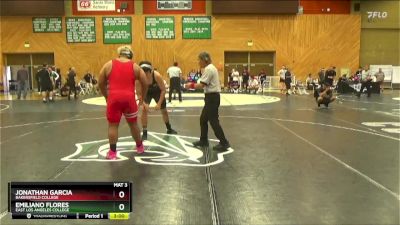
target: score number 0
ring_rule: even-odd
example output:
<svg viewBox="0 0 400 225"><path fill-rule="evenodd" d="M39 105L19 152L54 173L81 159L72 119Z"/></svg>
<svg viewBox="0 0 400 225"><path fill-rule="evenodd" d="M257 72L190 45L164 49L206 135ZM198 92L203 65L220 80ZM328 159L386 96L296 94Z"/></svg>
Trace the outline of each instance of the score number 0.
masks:
<svg viewBox="0 0 400 225"><path fill-rule="evenodd" d="M118 195L121 199L125 197L125 195L124 191L120 191ZM123 211L125 206L123 205L125 204L119 204L119 208L122 212Z"/></svg>

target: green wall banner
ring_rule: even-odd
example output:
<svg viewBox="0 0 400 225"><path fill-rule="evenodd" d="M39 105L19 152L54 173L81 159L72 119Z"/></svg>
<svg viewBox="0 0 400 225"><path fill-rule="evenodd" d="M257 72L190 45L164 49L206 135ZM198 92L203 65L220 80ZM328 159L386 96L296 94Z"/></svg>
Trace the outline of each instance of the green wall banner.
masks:
<svg viewBox="0 0 400 225"><path fill-rule="evenodd" d="M95 17L67 17L66 20L66 29L67 43L92 43L96 42L96 36Z"/></svg>
<svg viewBox="0 0 400 225"><path fill-rule="evenodd" d="M33 32L36 33L61 33L62 31L62 18L60 17L33 17L32 20Z"/></svg>
<svg viewBox="0 0 400 225"><path fill-rule="evenodd" d="M102 18L103 26L103 40L104 44L128 44L132 43L132 26L131 17L104 17Z"/></svg>
<svg viewBox="0 0 400 225"><path fill-rule="evenodd" d="M183 39L211 39L211 17L207 16L185 16L183 17L182 18L182 31Z"/></svg>
<svg viewBox="0 0 400 225"><path fill-rule="evenodd" d="M165 17L146 17L145 20L145 33L146 39L175 39L175 21L173 16L169 16Z"/></svg>

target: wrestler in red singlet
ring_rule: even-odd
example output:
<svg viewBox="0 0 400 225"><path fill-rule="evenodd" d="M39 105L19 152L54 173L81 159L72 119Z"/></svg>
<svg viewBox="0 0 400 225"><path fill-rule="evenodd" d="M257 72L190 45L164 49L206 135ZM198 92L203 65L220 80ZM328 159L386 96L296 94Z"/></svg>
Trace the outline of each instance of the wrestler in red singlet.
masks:
<svg viewBox="0 0 400 225"><path fill-rule="evenodd" d="M118 138L118 127L122 115L123 113L130 127L132 136L136 143L136 147L139 154L144 152L144 148L137 123L138 106L135 97L135 81L138 80L142 87L142 96L146 96L147 90L146 80L144 72L137 64L132 61L133 54L129 46L123 46L118 49L119 57L106 63L100 72L99 81L99 87L101 92L106 99L107 103L107 119L109 124L108 133L110 148L105 158L113 160L117 158L116 146ZM139 98L139 104L143 104L143 99Z"/></svg>

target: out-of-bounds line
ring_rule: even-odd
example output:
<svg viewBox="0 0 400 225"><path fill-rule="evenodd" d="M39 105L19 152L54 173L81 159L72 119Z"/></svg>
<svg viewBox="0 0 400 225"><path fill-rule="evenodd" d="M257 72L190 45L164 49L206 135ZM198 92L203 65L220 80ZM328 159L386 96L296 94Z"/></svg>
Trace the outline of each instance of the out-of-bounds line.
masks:
<svg viewBox="0 0 400 225"><path fill-rule="evenodd" d="M337 118L332 118L335 120L336 120L346 123L350 124L354 126L362 128L366 130L368 130L374 133L381 134L383 133L378 132L375 130L367 127L363 127L362 125L357 124L350 121L345 120ZM349 108L345 106L344 106L339 106L347 109ZM315 109L311 109L315 112L319 112Z"/></svg>
<svg viewBox="0 0 400 225"><path fill-rule="evenodd" d="M7 106L5 108L1 108L0 111L0 112L9 108L10 106L6 104L0 104L1 105Z"/></svg>
<svg viewBox="0 0 400 225"><path fill-rule="evenodd" d="M4 211L0 214L0 220L8 214L8 210Z"/></svg>
<svg viewBox="0 0 400 225"><path fill-rule="evenodd" d="M94 118L88 118L70 119L56 120L52 121L48 121L32 123L19 124L15 125L11 125L0 127L0 129L12 128L16 127L20 127L34 125L48 124L57 123L70 122L75 121L90 120L94 120L103 119L106 117L98 117Z"/></svg>
<svg viewBox="0 0 400 225"><path fill-rule="evenodd" d="M70 167L74 162L73 160L72 162L68 164L68 165L63 168L57 173L53 176L48 179L50 181L52 181L56 179Z"/></svg>
<svg viewBox="0 0 400 225"><path fill-rule="evenodd" d="M322 153L335 161L356 174L360 176L366 180L380 189L385 191L392 195L393 196L399 201L400 201L400 195L390 190L381 184L354 168L342 161L326 151L314 144L309 141L305 138L299 135L295 132L282 124L278 122L274 121L277 125L286 130L298 138L302 140L316 149Z"/></svg>
<svg viewBox="0 0 400 225"><path fill-rule="evenodd" d="M26 136L33 133L33 131L31 131L17 136L14 136L2 142L0 142L0 144L3 144L19 138Z"/></svg>
<svg viewBox="0 0 400 225"><path fill-rule="evenodd" d="M345 101L357 102L361 103L372 104L390 105L392 105L399 106L400 104L392 103L383 103L379 102L367 101L356 100L343 98L342 96L338 96L338 100Z"/></svg>
<svg viewBox="0 0 400 225"><path fill-rule="evenodd" d="M352 128L335 125L326 124L313 122L301 121L285 119L275 118L254 117L250 116L220 116L220 118L226 118L249 119L257 119L261 120L280 121L296 123L314 125L324 126L329 127L341 129L370 134L382 137L393 140L400 141L400 138L398 138L378 133L369 131ZM99 117L95 118L88 118L72 119L68 119L56 121L52 121L33 123L15 125L11 125L2 127L0 127L1 129L17 127L32 125L35 125L51 123L56 123L69 122L87 120L94 120L105 119L105 117ZM168 115L171 117L198 117L201 115ZM161 115L149 115L149 117L161 117Z"/></svg>
<svg viewBox="0 0 400 225"><path fill-rule="evenodd" d="M222 118L232 118L253 119L266 120L277 121L290 122L304 124L317 125L335 128L349 130L363 133L370 134L383 137L386 138L398 141L400 141L400 139L390 136L368 131L352 128L335 125L326 124L320 123L311 122L303 121L292 120L275 118L254 117L238 116L219 116Z"/></svg>

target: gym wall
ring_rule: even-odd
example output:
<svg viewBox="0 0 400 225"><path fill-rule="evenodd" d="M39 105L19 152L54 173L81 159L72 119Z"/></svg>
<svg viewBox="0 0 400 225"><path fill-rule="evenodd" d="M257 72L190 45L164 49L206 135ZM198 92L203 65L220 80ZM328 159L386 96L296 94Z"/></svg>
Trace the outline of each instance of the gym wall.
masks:
<svg viewBox="0 0 400 225"><path fill-rule="evenodd" d="M202 51L209 51L215 65L223 68L224 56L224 51L276 51L276 68L283 64L290 66L298 77L304 77L310 72L314 74L322 67L333 65L350 68L353 70L357 68L359 63L360 37L361 18L356 15L311 15L289 16L285 15L271 16L218 16L212 17L212 40L182 40L181 15L175 15L175 40L145 40L144 27L145 16L132 16L133 28L133 41L132 46L135 53L135 61L146 59L152 61L163 75L173 61L178 61L185 74L192 68L197 68L197 54ZM116 49L118 45L107 45L103 44L101 16L96 16L96 43L90 44L66 44L65 21L63 17L63 33L32 33L32 17L1 17L1 45L2 53L47 52L54 52L56 65L61 68L64 77L68 67L75 66L80 77L89 69L97 74L101 67L106 61L116 57ZM24 48L24 41L30 41L30 48ZM251 48L247 46L248 40L252 40L254 44ZM223 80L223 73L221 72L221 80Z"/></svg>
<svg viewBox="0 0 400 225"><path fill-rule="evenodd" d="M360 65L364 66L365 65L378 64L393 65L400 66L400 58L399 54L400 50L400 0L392 0L390 1L361 1L360 6L362 22L361 33ZM372 17L368 17L368 12L376 12Z"/></svg>

